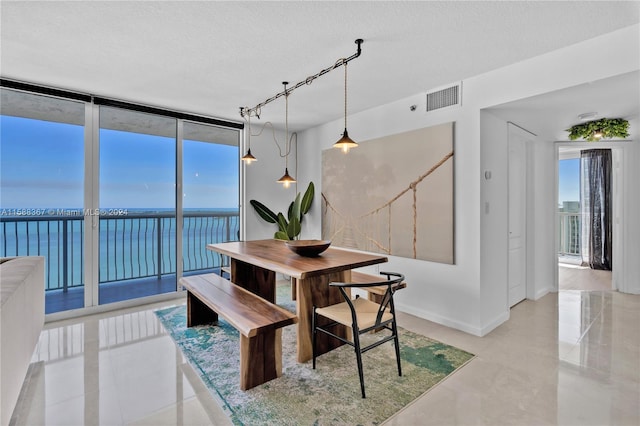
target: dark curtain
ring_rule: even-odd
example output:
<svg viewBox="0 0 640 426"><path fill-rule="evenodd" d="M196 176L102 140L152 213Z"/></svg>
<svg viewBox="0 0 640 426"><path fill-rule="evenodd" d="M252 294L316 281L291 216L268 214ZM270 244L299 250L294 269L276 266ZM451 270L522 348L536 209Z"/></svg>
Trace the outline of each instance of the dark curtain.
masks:
<svg viewBox="0 0 640 426"><path fill-rule="evenodd" d="M581 151L582 196L581 204L583 223L582 230L588 234L583 235L583 244L587 244L588 263L592 269L611 270L612 238L611 209L612 177L612 155L610 149L594 149Z"/></svg>

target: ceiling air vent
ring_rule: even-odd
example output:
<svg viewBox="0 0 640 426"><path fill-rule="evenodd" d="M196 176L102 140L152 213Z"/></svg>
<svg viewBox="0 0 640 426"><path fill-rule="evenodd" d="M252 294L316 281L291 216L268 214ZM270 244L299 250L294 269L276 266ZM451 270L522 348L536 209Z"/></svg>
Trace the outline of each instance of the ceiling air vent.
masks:
<svg viewBox="0 0 640 426"><path fill-rule="evenodd" d="M453 86L427 93L426 98L426 110L427 112L451 106L461 105L461 83Z"/></svg>

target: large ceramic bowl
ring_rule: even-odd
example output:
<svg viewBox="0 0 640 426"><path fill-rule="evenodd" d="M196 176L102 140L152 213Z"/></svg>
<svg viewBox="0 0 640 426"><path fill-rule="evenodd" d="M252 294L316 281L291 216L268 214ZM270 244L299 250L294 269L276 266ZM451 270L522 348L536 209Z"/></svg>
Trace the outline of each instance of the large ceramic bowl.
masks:
<svg viewBox="0 0 640 426"><path fill-rule="evenodd" d="M327 249L330 245L332 241L316 240L292 240L290 241L285 241L285 245L292 251L297 254L301 256L310 257L314 257L319 255Z"/></svg>

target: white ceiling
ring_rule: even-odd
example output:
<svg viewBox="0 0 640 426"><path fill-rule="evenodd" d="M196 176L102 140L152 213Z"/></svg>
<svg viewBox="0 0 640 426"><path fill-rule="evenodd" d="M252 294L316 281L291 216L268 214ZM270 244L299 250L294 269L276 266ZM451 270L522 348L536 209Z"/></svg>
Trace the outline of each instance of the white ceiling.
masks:
<svg viewBox="0 0 640 426"><path fill-rule="evenodd" d="M238 106L253 106L282 90L281 81L296 83L356 51L355 38L364 38L362 56L349 64L349 113L361 111L470 77L640 22L640 2L543 1L448 2L345 2L89 1L0 1L1 28L1 77L239 121ZM291 129L300 130L342 117L343 109L343 77L342 67L295 91L289 98ZM280 99L263 108L262 118L281 125L284 120L284 101ZM589 107L579 103L572 115L592 109L605 113L606 105ZM535 109L540 107L533 101L513 107ZM578 88L571 95L582 96L583 91Z"/></svg>
<svg viewBox="0 0 640 426"><path fill-rule="evenodd" d="M622 118L632 121L630 128L630 139L636 140L640 134L638 130L640 111L640 71L635 71L610 78L591 82L537 96L508 103L490 108L490 111L508 121L513 122L539 136L546 141L563 141L568 140L566 129L576 124L585 123L578 116L582 114L596 113L588 121L604 118Z"/></svg>

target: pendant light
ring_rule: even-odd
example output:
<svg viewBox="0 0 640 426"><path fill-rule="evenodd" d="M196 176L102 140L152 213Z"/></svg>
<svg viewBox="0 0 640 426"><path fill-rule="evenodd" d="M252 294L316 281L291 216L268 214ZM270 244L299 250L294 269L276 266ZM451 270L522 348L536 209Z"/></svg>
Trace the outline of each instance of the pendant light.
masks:
<svg viewBox="0 0 640 426"><path fill-rule="evenodd" d="M257 158L252 155L251 150L251 125L250 120L251 116L250 113L247 117L248 121L247 143L248 148L247 153L240 159L248 165L255 161L257 161Z"/></svg>
<svg viewBox="0 0 640 426"><path fill-rule="evenodd" d="M290 151L290 145L288 129L288 99L289 93L287 90L287 86L288 82L283 82L284 87L285 99L285 174L276 182L282 183L285 188L289 188L290 184L296 182L295 178L289 175L288 168L288 158Z"/></svg>
<svg viewBox="0 0 640 426"><path fill-rule="evenodd" d="M354 148L359 145L349 137L347 129L347 62L343 59L344 73L344 118L345 126L344 131L342 136L333 146L334 148L338 148L342 149L344 153L348 153L349 149Z"/></svg>

